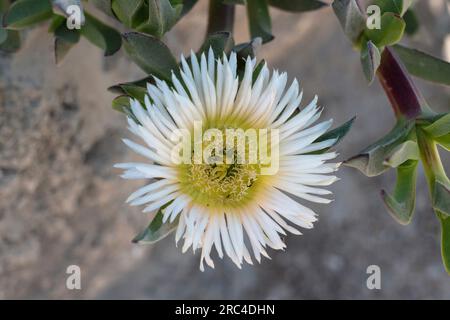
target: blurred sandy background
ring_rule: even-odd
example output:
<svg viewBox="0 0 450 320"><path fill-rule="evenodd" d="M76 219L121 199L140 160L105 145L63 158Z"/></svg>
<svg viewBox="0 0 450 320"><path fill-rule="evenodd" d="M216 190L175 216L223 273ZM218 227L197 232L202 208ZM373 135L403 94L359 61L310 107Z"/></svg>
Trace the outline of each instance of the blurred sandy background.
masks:
<svg viewBox="0 0 450 320"><path fill-rule="evenodd" d="M116 83L139 78L143 74L122 54L104 59L100 50L84 41L75 48L60 67L53 65L52 40L44 26L28 33L22 49L17 55L0 55L0 298L139 298L250 299L401 298L450 299L450 278L444 271L440 257L438 222L432 211L422 170L419 175L416 212L412 224L406 227L397 224L385 210L379 196L380 188L391 190L395 179L394 171L371 180L351 168L343 168L338 175L343 179L333 186L336 201L331 205L315 207L321 218L313 230L305 231L303 236L288 236L286 252L270 252L273 260L264 260L261 265L246 266L240 271L227 260L216 263L216 269L201 273L198 268L199 256L189 253L182 255L171 236L153 246L136 246L129 241L148 223L149 218L138 209L123 204L129 193L144 183L140 181L124 182L112 167L114 163L137 158L126 149L120 139L127 135L125 117L109 108L113 95L105 91L107 87ZM333 117L337 125L357 114L354 128L338 148L342 161L388 131L395 121L379 84L368 87L361 71L358 54L352 50L330 8L319 11L300 15L273 10L273 31L276 39L262 49L259 57L267 60L272 67L288 71L291 77L298 77L305 91L304 104L318 93L320 104L326 106L324 118ZM409 40L410 44L439 56L445 55L443 43L450 30L450 19L444 0L419 1L420 16L423 23L419 36ZM207 8L206 1L202 0L166 37L166 42L178 54L200 46L204 33ZM429 102L438 111L448 110L450 103L450 89L416 80ZM82 290L68 291L65 286L67 265L80 265L82 273ZM382 289L371 291L366 288L366 267L373 264L380 265L382 274ZM240 7L237 13L235 36L239 42L248 39L245 13ZM447 155L445 161L448 171L450 162Z"/></svg>

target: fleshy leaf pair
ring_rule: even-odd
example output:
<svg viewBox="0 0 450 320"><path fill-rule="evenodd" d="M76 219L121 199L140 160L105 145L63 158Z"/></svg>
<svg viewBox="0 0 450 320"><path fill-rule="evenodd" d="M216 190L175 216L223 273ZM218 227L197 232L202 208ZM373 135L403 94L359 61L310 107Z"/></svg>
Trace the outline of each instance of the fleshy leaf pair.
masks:
<svg viewBox="0 0 450 320"><path fill-rule="evenodd" d="M450 214L450 183L443 168L436 145L440 145L448 151L450 138L450 113L431 117L421 117L409 120L399 119L396 126L384 137L364 150L358 155L347 160L344 164L351 167L355 167L368 176L374 176L379 175L392 168L397 170L397 180L393 193L389 194L384 190L380 191L382 198L390 214L400 223L405 225L410 223L414 212L415 204L417 171L418 163L421 162L425 170L430 190L432 206L442 225L442 252L444 263L448 272L450 272L450 243L449 231L450 225L447 219Z"/></svg>
<svg viewBox="0 0 450 320"><path fill-rule="evenodd" d="M81 36L83 36L95 45L103 49L106 55L111 55L121 48L121 38L119 33L114 29L108 26L88 13L84 12L81 0L20 0L16 1L11 4L7 0L2 0L4 13L3 18L3 27L7 29L8 34L8 38L18 39L18 30L26 29L44 21L51 19L49 31L55 35L55 54L56 62L59 63L73 46L78 42ZM69 30L66 20L70 16L69 12L74 12L74 6L79 8L79 26ZM18 44L13 47L18 49ZM5 32L5 29L0 34Z"/></svg>
<svg viewBox="0 0 450 320"><path fill-rule="evenodd" d="M424 79L430 81L446 85L450 85L450 63L442 60L420 51L397 44L402 38L405 31L408 34L414 34L418 27L418 23L414 13L410 7L412 4L412 0L376 0L370 3L379 6L381 16L379 29L375 28L371 29L366 26L367 17L366 16L355 0L335 0L333 3L333 9L341 24L345 33L357 49L361 51L361 62L364 74L369 83L372 82L380 65L380 58L385 46L392 46L402 61L409 72L413 75Z"/></svg>

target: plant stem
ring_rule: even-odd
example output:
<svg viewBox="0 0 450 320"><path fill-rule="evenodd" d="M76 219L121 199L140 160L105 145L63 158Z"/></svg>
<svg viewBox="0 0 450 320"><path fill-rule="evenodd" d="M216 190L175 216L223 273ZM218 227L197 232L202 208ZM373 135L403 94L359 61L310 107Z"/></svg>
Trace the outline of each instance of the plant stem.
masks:
<svg viewBox="0 0 450 320"><path fill-rule="evenodd" d="M436 143L430 138L422 128L417 127L416 134L422 162L429 186L431 194L432 195L434 191L434 187L436 180L446 184L450 183L447 177L438 152Z"/></svg>
<svg viewBox="0 0 450 320"><path fill-rule="evenodd" d="M210 0L209 3L208 24L207 28L207 32L206 36L219 31L227 31L232 33L234 24L235 9L234 5L223 4L223 0Z"/></svg>
<svg viewBox="0 0 450 320"><path fill-rule="evenodd" d="M423 114L423 112L430 112L429 108L426 103L423 97L416 87L402 63L394 52L389 47L385 47L382 54L380 66L377 71L377 75L382 86L388 97L397 118L403 117L409 119L414 119Z"/></svg>
<svg viewBox="0 0 450 320"><path fill-rule="evenodd" d="M441 224L441 254L443 263L446 271L450 275L450 218L448 215L448 210L444 211L441 210L442 206L436 205L434 204L442 202L442 193L436 193L436 189L441 185L448 191L450 188L450 181L446 175L438 152L436 144L419 125L416 130L418 144L422 163L428 184L434 210Z"/></svg>

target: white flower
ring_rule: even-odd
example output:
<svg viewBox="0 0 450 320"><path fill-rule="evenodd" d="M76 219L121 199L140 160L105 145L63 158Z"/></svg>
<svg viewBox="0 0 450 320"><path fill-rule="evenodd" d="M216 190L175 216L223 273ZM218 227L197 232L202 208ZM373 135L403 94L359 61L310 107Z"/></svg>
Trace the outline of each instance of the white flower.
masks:
<svg viewBox="0 0 450 320"><path fill-rule="evenodd" d="M337 178L330 174L337 170L339 163L325 163L336 156L335 152L313 153L333 145L337 139L314 142L330 128L332 120L313 125L320 116L322 109L316 105L317 96L305 108L300 109L302 94L296 79L287 89L287 73L271 72L264 64L255 80L256 60L249 58L245 60L245 71L240 79L237 73L237 58L233 52L229 58L215 59L211 49L206 57L204 53L199 60L193 52L189 64L182 55L179 76L172 74L172 86L156 78L156 85L148 84L144 107L136 100L131 101L132 116L128 117L129 129L144 142L146 146L124 139L125 144L139 154L149 159L149 163L123 163L115 166L126 170L122 176L126 179L152 179L150 183L131 194L127 201L134 205L147 205L143 212L153 212L162 208L163 222L168 223L178 219L175 240L184 239L183 252L190 248L201 249L200 268L203 272L203 261L214 268L210 254L214 245L220 259L226 254L240 268L244 260L252 265L252 258L248 248L250 246L257 261L261 261L261 255L269 258L265 248L282 249L286 247L282 239L286 232L301 234L293 225L309 229L317 219L313 211L293 198L328 204L331 200L322 197L332 193L321 187L331 185ZM232 164L215 165L205 164L175 164L172 160L171 153L176 144L170 136L178 129L192 130L194 121L203 121L205 128L218 128L223 131L227 128L262 128L279 129L279 169L276 174L264 176L260 174L260 165Z"/></svg>

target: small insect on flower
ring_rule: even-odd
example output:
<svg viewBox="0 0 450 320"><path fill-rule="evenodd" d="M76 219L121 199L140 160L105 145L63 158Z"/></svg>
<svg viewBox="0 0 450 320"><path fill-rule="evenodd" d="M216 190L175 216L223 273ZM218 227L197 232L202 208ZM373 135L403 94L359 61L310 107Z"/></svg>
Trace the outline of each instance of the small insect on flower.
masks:
<svg viewBox="0 0 450 320"><path fill-rule="evenodd" d="M281 237L287 233L301 234L294 226L311 229L317 219L315 212L299 202L303 200L329 204L329 199L322 197L332 193L324 188L337 180L333 174L338 168L340 163L326 163L338 154L326 151L337 142L337 137L319 139L331 126L332 120L316 123L323 109L317 106L317 96L305 108L299 108L302 96L296 79L287 87L287 74L269 70L265 64L258 67L256 59L246 58L244 71L238 76L236 53L217 59L212 50L198 58L191 53L190 63L181 55L181 69L173 73L171 85L156 78L154 84L148 84L144 104L133 98L128 119L130 131L142 140L146 146L124 139L125 144L137 153L149 159L149 163L122 163L115 166L125 170L122 177L126 179L151 179L149 184L137 190L127 200L132 205L147 205L143 212L157 212L154 220L159 219L159 225L174 224L176 242L185 240L181 251L201 249L200 270L204 270L204 260L209 266L215 267L210 256L213 246L221 259L225 254L240 268L244 261L252 265L251 247L254 258L260 263L262 255L269 258L266 248L281 249L287 247Z"/></svg>

